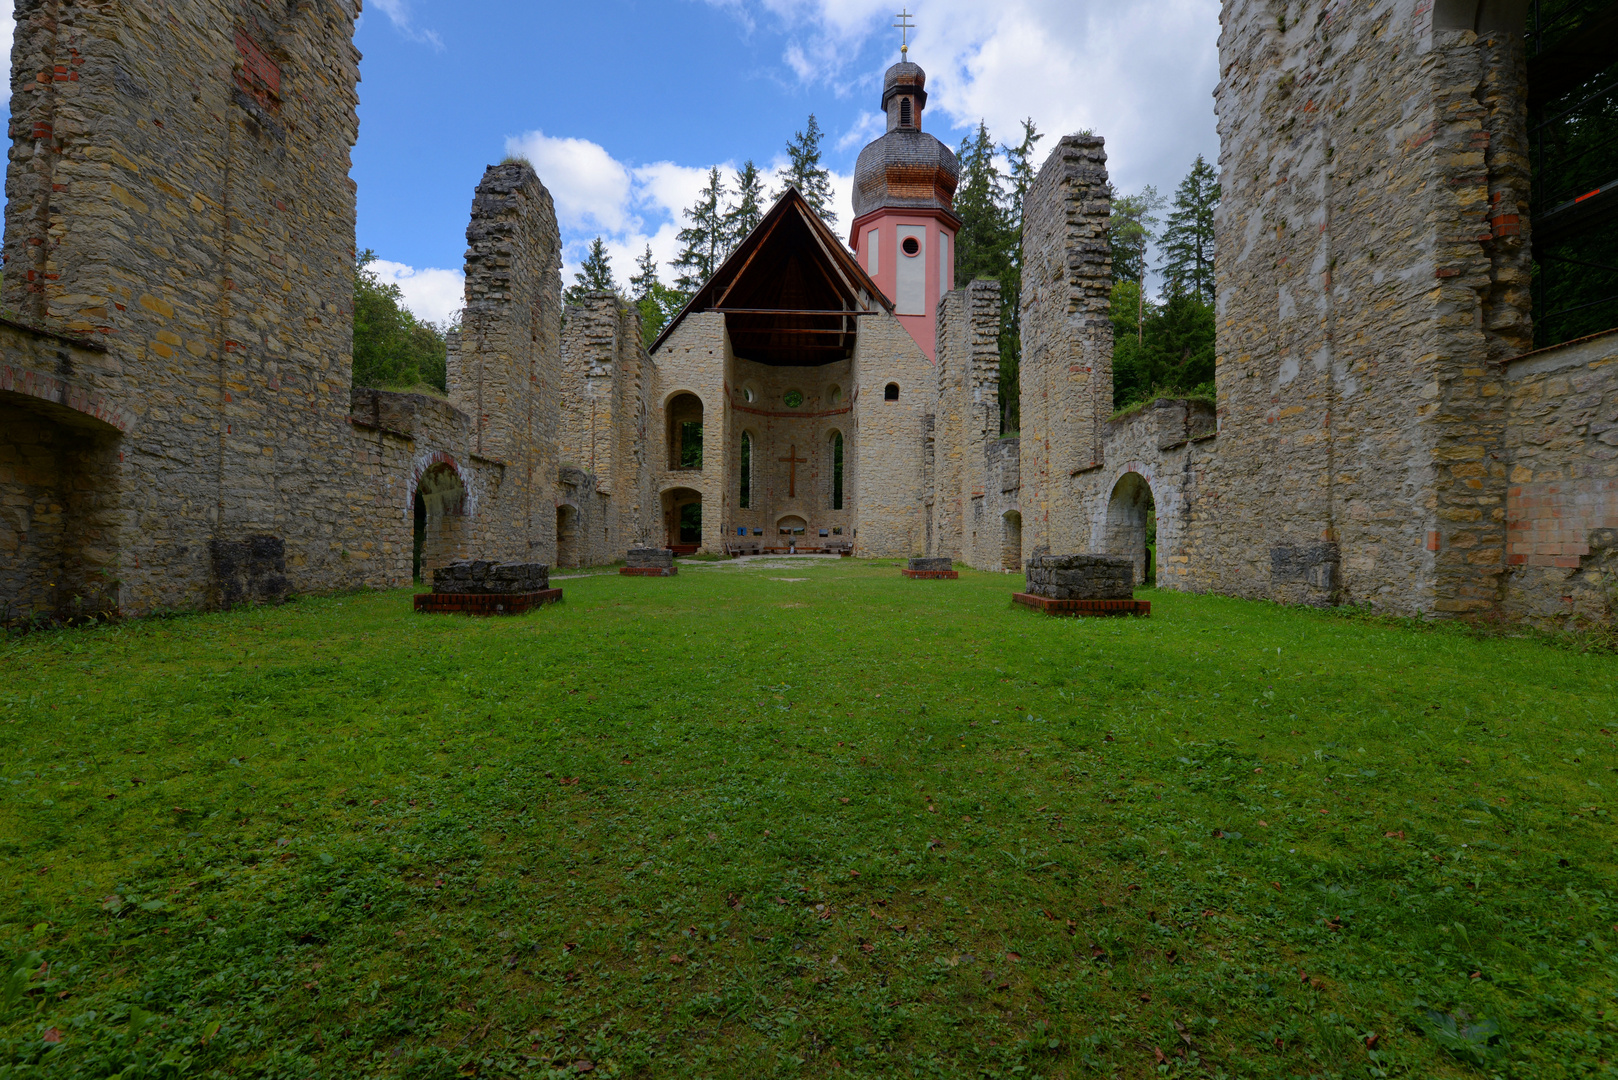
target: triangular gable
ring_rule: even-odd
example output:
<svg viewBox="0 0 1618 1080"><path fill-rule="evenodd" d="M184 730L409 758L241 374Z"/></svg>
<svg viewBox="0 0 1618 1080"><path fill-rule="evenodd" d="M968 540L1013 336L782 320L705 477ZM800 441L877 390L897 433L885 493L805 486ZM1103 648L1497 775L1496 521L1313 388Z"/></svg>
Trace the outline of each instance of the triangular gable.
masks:
<svg viewBox="0 0 1618 1080"><path fill-rule="evenodd" d="M730 256L671 321L650 348L655 352L690 312L723 311L737 356L767 364L809 366L846 358L853 348L856 317L893 309L889 301L795 188L789 188Z"/></svg>

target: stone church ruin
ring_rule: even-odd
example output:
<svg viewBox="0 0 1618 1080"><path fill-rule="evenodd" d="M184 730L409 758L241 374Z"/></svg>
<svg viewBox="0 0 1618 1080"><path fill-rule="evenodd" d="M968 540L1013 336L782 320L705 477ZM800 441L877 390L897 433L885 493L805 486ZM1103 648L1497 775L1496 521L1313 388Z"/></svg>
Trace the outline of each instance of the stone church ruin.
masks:
<svg viewBox="0 0 1618 1080"><path fill-rule="evenodd" d="M0 328L0 621L115 611L135 615L341 589L397 587L464 559L580 567L620 560L630 548L741 554L791 548L878 557L948 557L985 570L1021 570L1036 555L1122 555L1166 588L1560 626L1611 621L1618 514L1618 334L1565 336L1582 323L1556 305L1585 262L1611 266L1618 182L1542 151L1548 116L1564 116L1617 60L1613 34L1550 35L1524 3L1394 0L1357 4L1225 0L1220 38L1217 405L1168 399L1113 417L1107 155L1098 135L1062 138L1032 183L1025 206L1021 433L1000 437L998 285L955 282L955 156L925 129L926 73L907 61L888 70L881 97L888 130L859 155L853 226L839 238L794 191L785 195L648 349L632 306L608 293L562 309L560 237L550 193L526 163L491 166L474 192L467 234L465 318L449 354L447 399L350 387L358 69L355 0L134 0L121 4L18 2Z"/></svg>

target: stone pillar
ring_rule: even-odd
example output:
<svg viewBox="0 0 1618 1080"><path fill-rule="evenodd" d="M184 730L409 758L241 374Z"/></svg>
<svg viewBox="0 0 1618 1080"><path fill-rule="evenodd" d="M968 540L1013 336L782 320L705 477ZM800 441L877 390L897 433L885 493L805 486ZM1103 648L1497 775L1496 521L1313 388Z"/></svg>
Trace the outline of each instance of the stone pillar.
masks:
<svg viewBox="0 0 1618 1080"><path fill-rule="evenodd" d="M944 297L938 312L938 388L936 434L935 554L947 555L981 569L999 569L1001 530L999 520L985 521L984 496L990 485L988 447L999 435L999 338L1001 299L998 281L976 280Z"/></svg>
<svg viewBox="0 0 1618 1080"><path fill-rule="evenodd" d="M448 388L452 402L473 416L472 456L504 467L499 489L485 495L480 557L554 563L556 556L556 509L553 491L559 475L558 404L562 383L560 348L560 242L552 198L530 166L520 162L489 167L476 191L467 235L466 304L458 349L449 357Z"/></svg>
<svg viewBox="0 0 1618 1080"><path fill-rule="evenodd" d="M1109 239L1110 193L1103 138L1081 134L1063 137L1030 185L1024 204L1020 462L1024 553L1044 549L1060 553L1082 550L1090 537L1071 491L1071 478L1102 465L1103 426L1112 412L1111 248Z"/></svg>

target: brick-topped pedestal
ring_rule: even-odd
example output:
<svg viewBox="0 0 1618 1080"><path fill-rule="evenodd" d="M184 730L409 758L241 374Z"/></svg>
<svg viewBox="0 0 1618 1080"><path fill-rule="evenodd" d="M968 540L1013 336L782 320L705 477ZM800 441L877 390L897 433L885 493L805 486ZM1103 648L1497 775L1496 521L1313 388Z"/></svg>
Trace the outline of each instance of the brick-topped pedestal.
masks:
<svg viewBox="0 0 1618 1080"><path fill-rule="evenodd" d="M678 570L673 561L674 554L670 549L650 548L630 548L627 554L626 566L620 569L620 574L626 576L649 576L668 577L677 575Z"/></svg>
<svg viewBox="0 0 1618 1080"><path fill-rule="evenodd" d="M1026 593L1015 593L1013 597L1014 602L1047 614L1080 616L1129 615L1151 616L1151 605L1149 601L1127 600L1054 600Z"/></svg>
<svg viewBox="0 0 1618 1080"><path fill-rule="evenodd" d="M414 601L415 611L436 613L461 613L477 615L518 614L562 599L562 590L549 587L549 565L537 563L499 563L481 560L464 560L433 570L433 593L416 595Z"/></svg>
<svg viewBox="0 0 1618 1080"><path fill-rule="evenodd" d="M1129 557L1097 554L1037 555L1026 562L1027 594L1054 600L1128 600L1133 598L1134 563Z"/></svg>
<svg viewBox="0 0 1618 1080"><path fill-rule="evenodd" d="M1014 594L1014 602L1050 614L1081 615L1150 614L1150 602L1133 600L1134 563L1129 557L1096 554L1034 556L1026 564L1027 591Z"/></svg>
<svg viewBox="0 0 1618 1080"><path fill-rule="evenodd" d="M915 557L909 559L906 567L901 571L904 576L913 579L958 579L958 572L952 569L951 559L947 557Z"/></svg>
<svg viewBox="0 0 1618 1080"><path fill-rule="evenodd" d="M415 611L433 613L458 613L484 616L518 614L562 600L563 592L559 587L529 593L511 594L464 594L442 593L418 594L415 598Z"/></svg>

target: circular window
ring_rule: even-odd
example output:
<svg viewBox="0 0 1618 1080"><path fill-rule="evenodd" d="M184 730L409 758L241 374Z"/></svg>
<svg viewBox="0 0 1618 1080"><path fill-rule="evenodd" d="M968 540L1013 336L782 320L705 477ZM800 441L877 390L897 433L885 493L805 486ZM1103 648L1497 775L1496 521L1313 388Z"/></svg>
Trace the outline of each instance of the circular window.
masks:
<svg viewBox="0 0 1618 1080"><path fill-rule="evenodd" d="M828 390L828 397L830 402L834 405L840 404L843 394L841 387L834 383Z"/></svg>
<svg viewBox="0 0 1618 1080"><path fill-rule="evenodd" d="M750 387L744 387L743 392L744 400L749 403L755 402L756 398L755 391Z"/></svg>
<svg viewBox="0 0 1618 1080"><path fill-rule="evenodd" d="M912 236L904 239L901 245L901 249L906 256L913 257L917 256L920 252L920 244L917 238Z"/></svg>
<svg viewBox="0 0 1618 1080"><path fill-rule="evenodd" d="M804 399L802 393L796 390L791 390L786 392L783 399L786 406L790 408L799 408L803 403Z"/></svg>

